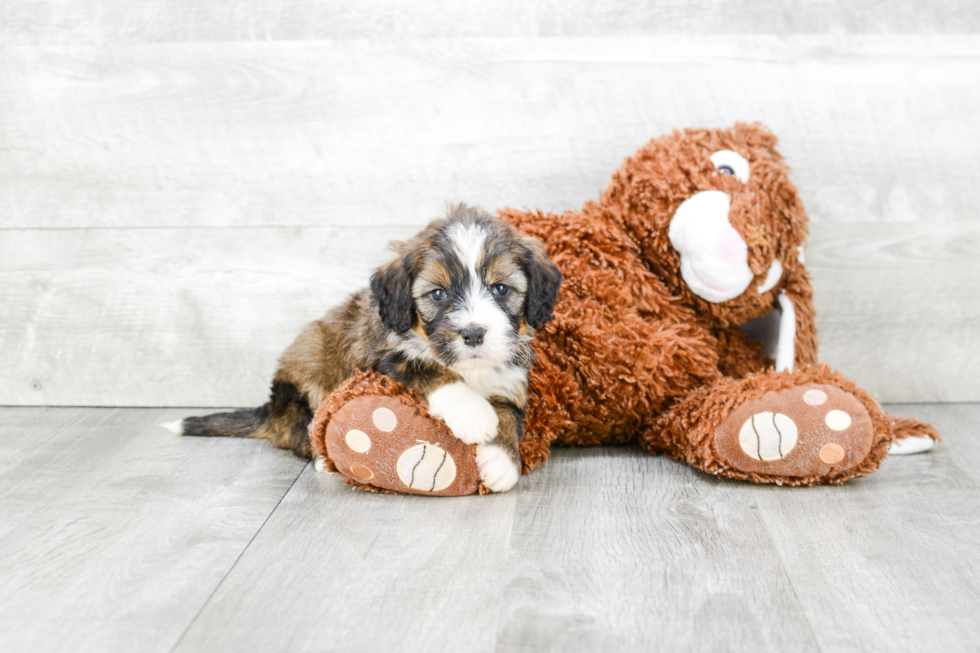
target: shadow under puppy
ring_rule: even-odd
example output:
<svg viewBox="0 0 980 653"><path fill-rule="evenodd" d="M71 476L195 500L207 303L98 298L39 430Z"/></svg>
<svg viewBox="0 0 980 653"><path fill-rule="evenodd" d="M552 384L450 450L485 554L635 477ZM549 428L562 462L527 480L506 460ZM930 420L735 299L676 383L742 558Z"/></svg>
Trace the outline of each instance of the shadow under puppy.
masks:
<svg viewBox="0 0 980 653"><path fill-rule="evenodd" d="M536 329L551 319L561 280L559 269L547 259L538 242L519 234L504 222L484 212L461 204L450 208L446 217L434 221L409 241L391 243L397 258L375 272L369 285L321 319L307 325L281 357L273 382L270 401L261 407L184 419L164 426L178 435L261 437L304 458L313 456L306 429L316 409L336 387L360 370L381 372L417 391L428 400L429 412L443 420L460 441L477 445L477 464L482 482L494 492L509 491L517 482L520 468L519 449L528 394L528 373L533 360L529 343Z"/></svg>

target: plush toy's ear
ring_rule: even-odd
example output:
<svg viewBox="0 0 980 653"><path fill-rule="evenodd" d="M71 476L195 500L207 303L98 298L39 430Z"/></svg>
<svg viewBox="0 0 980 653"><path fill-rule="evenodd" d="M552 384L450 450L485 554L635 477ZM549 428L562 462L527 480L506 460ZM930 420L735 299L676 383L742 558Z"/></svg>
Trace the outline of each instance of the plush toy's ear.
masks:
<svg viewBox="0 0 980 653"><path fill-rule="evenodd" d="M403 257L399 256L392 262L380 268L372 275L370 285L373 293L378 302L380 316L385 327L393 330L398 333L405 333L412 327L414 320L415 305L412 295L412 280Z"/></svg>
<svg viewBox="0 0 980 653"><path fill-rule="evenodd" d="M562 275L557 266L548 259L538 241L525 237L523 245L524 250L523 261L526 274L528 278L528 288L526 294L525 314L528 325L535 329L542 326L553 318L553 312L562 279Z"/></svg>

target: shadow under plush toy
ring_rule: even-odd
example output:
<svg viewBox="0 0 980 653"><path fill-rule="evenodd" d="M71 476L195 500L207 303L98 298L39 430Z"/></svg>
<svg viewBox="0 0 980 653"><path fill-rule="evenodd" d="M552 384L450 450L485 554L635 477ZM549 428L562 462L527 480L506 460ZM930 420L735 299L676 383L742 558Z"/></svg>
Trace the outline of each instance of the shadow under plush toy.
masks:
<svg viewBox="0 0 980 653"><path fill-rule="evenodd" d="M552 444L583 445L638 442L647 451L680 460L710 474L754 482L805 485L840 482L873 472L891 448L908 453L928 449L940 438L932 427L916 420L889 418L870 395L818 361L811 285L803 261L808 219L771 133L755 123L722 130L691 129L654 139L623 163L598 201L560 215L505 209L498 214L520 232L539 239L565 279L552 320L535 334L524 437L520 446L523 474L545 462ZM443 423L427 414L425 401L406 388L376 373L361 373L340 386L319 408L309 432L322 469L344 473L351 483L370 490L439 495L467 494L482 491L471 447L456 440ZM767 347L746 335L768 318L774 341Z"/></svg>

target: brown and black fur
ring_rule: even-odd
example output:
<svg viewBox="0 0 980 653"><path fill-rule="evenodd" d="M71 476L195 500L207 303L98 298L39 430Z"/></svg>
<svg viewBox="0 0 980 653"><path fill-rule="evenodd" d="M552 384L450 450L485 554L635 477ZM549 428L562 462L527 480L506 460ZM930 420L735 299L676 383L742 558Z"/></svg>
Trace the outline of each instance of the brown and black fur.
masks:
<svg viewBox="0 0 980 653"><path fill-rule="evenodd" d="M446 218L434 221L410 241L392 243L397 258L375 272L368 287L354 294L344 305L332 309L324 318L308 324L281 356L272 384L270 401L261 407L186 419L180 424L183 435L250 437L267 439L276 447L292 450L298 457L311 457L312 451L306 430L316 409L335 388L359 371L375 371L389 376L425 396L442 385L463 380L451 367L455 362L451 344L461 336L446 323L451 304L433 302L427 293L419 294L419 275L427 274L449 290L465 281L465 272L451 254L452 246L447 241L447 229L455 224L477 225L488 233L481 272L491 278L526 278L526 288L515 287L501 301L515 335L509 364L529 370L532 360L528 343L535 329L550 321L562 275L547 259L536 241L521 235L499 219L464 205L452 206ZM527 398L526 372L522 390L509 397L487 397L500 419L497 444L510 451L517 462ZM430 355L418 355L422 342Z"/></svg>

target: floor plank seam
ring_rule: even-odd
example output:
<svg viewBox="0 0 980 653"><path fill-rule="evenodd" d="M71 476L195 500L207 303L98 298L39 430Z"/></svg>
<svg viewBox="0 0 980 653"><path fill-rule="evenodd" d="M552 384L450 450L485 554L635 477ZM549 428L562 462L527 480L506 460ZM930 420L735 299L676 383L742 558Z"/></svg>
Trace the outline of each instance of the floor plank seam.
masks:
<svg viewBox="0 0 980 653"><path fill-rule="evenodd" d="M792 592L798 608L806 624L812 640L817 651L823 653L823 649L819 640L816 635L813 625L810 618L800 597L799 592L791 574L790 574L782 555L779 550L776 542L765 519L760 519L759 522L763 530L775 557L779 560L780 566Z"/></svg>
<svg viewBox="0 0 980 653"><path fill-rule="evenodd" d="M268 522L278 509L282 502L292 489L309 466L307 463L299 472L290 485L242 550L238 556L222 578L204 602L178 638L170 651L172 653L177 650L183 640L194 624L235 569L242 558L252 545L255 540L265 527Z"/></svg>
<svg viewBox="0 0 980 653"><path fill-rule="evenodd" d="M505 626L505 603L504 598L506 597L508 584L512 579L508 578L501 588L501 593L497 605L496 628L493 634L493 640L492 645L488 650L494 653L501 653L500 638L501 629ZM511 569L510 561L515 550L514 535L515 524L518 518L518 508L520 497L518 494L514 502L509 529L506 539L507 544L506 548L506 552L502 562L502 568L509 570ZM514 491L519 493L520 489L518 486Z"/></svg>

